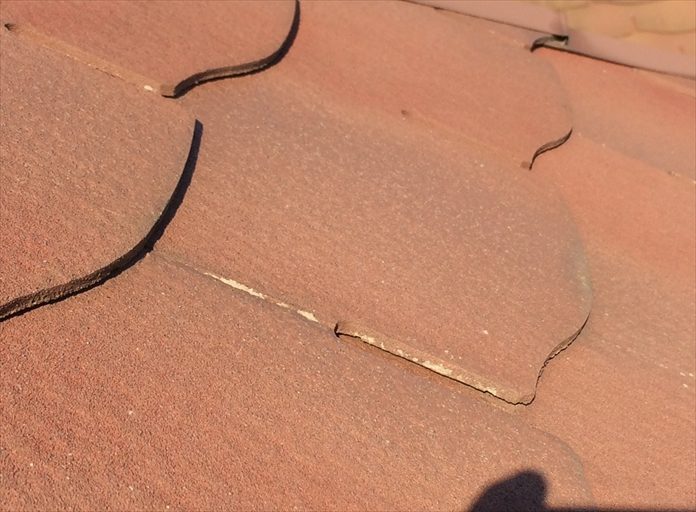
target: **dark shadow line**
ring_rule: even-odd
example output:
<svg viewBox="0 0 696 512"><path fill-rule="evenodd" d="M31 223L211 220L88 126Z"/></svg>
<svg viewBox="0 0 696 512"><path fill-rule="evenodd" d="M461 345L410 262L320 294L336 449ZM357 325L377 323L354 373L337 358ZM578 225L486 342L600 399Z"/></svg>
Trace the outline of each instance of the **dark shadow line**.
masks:
<svg viewBox="0 0 696 512"><path fill-rule="evenodd" d="M255 74L269 69L279 63L285 56L293 44L299 31L300 19L300 4L299 0L295 0L295 10L292 23L289 31L283 42L276 51L265 57L251 62L199 72L185 79L177 84L170 90L161 90L160 92L163 96L175 98L180 98L195 86L205 82L210 82L235 77L241 77Z"/></svg>
<svg viewBox="0 0 696 512"><path fill-rule="evenodd" d="M155 243L159 240L180 206L190 184L197 161L203 129L202 124L196 119L194 126L190 150L184 168L173 192L159 217L154 223L146 235L130 250L109 264L89 274L66 283L17 298L5 304L0 307L0 322L20 315L44 305L61 301L67 298L94 288L109 279L116 277L139 261L153 248Z"/></svg>
<svg viewBox="0 0 696 512"><path fill-rule="evenodd" d="M552 34L540 37L533 41L529 49L530 52L533 52L540 47L545 46L549 43L556 43L562 45L566 45L568 41L568 35L556 35Z"/></svg>
<svg viewBox="0 0 696 512"><path fill-rule="evenodd" d="M538 156L546 152L556 148L560 146L566 142L572 135L573 129L571 128L569 132L565 135L557 140L551 141L543 145L536 150L529 165L530 171L533 167L534 163Z"/></svg>
<svg viewBox="0 0 696 512"><path fill-rule="evenodd" d="M603 512L689 512L688 509L669 508L603 507L590 506L570 507L553 507L546 504L549 485L545 477L538 470L521 470L509 477L497 481L491 484L480 494L475 502L466 512Z"/></svg>

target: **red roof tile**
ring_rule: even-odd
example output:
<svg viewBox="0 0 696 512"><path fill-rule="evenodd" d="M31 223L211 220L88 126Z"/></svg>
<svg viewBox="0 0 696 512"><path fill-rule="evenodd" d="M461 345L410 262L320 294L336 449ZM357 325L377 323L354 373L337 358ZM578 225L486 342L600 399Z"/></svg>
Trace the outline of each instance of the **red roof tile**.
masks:
<svg viewBox="0 0 696 512"><path fill-rule="evenodd" d="M589 313L590 293L581 244L556 190L542 179L443 134L430 135L408 117L384 122L377 118L361 118L340 110L282 78L285 62L266 73L230 82L218 82L190 92L181 102L203 122L206 132L194 185L158 248L205 271L240 282L274 298L312 312L321 321L347 334L360 334L391 351L514 403L532 399L538 374L546 359L579 330Z"/></svg>
<svg viewBox="0 0 696 512"><path fill-rule="evenodd" d="M283 61L283 67L287 74L320 94L329 96L348 107L398 118L407 110L412 120L431 130L451 132L502 156L510 157L517 165L530 162L539 147L568 133L571 121L557 76L549 64L513 43L490 37L489 32L472 27L463 31L461 23L427 7L400 2L310 2L302 5L301 18L302 28L293 44L292 57Z"/></svg>
<svg viewBox="0 0 696 512"><path fill-rule="evenodd" d="M539 49L535 53L553 63L572 102L574 113L574 131L602 144L668 172L696 180L696 100L693 96L655 82L644 74L620 65L585 58L548 49Z"/></svg>
<svg viewBox="0 0 696 512"><path fill-rule="evenodd" d="M402 2L338 3L280 3L109 3L31 5L2 2L2 22L16 22L2 37L0 280L40 284L20 300L22 307L68 294L63 300L0 321L0 503L9 508L171 508L465 509L470 511L591 505L590 485L602 507L694 507L696 328L696 116L694 83L545 50L527 51L538 33ZM241 73L276 61L261 73L203 85L172 101L133 88L161 83L187 85L218 73ZM572 128L567 144L541 155L530 172L520 166ZM589 321L569 349L544 365L582 327L590 307L589 272L596 295ZM514 406L476 389L493 391L508 402L530 401L543 368L537 397L530 406ZM54 275L73 272L56 286Z"/></svg>
<svg viewBox="0 0 696 512"><path fill-rule="evenodd" d="M1 112L2 118L0 142L1 167L0 216L3 226L0 232L0 318L32 305L42 303L94 283L112 268L125 262L139 246L160 216L179 181L191 144L193 121L190 115L171 103L112 78L53 51L15 37L4 28L0 28L2 69L1 82Z"/></svg>
<svg viewBox="0 0 696 512"><path fill-rule="evenodd" d="M101 287L2 323L1 358L8 362L1 382L4 404L0 412L0 429L5 447L0 462L4 503L19 508L140 509L144 508L325 509L463 509L489 484L526 468L536 468L548 476L550 505L590 505L592 500L585 486L580 463L562 442L478 401L471 400L343 343L327 328L154 255Z"/></svg>
<svg viewBox="0 0 696 512"><path fill-rule="evenodd" d="M598 504L607 507L695 507L696 495L693 479L680 476L693 474L696 449L695 381L696 367L696 306L695 302L696 200L693 184L579 136L575 134L563 147L540 158L533 170L558 182L578 224L588 256L595 297L590 320L575 344L545 371L534 403L521 416L568 441L582 458Z"/></svg>
<svg viewBox="0 0 696 512"><path fill-rule="evenodd" d="M171 97L202 81L257 70L272 62L282 50L294 24L297 5L293 0L215 2L214 1L172 2L144 1L50 2L3 1L3 22L16 24L20 30L25 26L53 39L40 38L43 43L56 46L78 58L141 86Z"/></svg>

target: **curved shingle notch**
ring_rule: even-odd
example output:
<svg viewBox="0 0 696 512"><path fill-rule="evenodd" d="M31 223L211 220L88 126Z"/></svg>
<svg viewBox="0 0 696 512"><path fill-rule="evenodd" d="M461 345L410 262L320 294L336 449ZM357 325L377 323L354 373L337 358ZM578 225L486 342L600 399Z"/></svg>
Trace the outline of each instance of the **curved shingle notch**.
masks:
<svg viewBox="0 0 696 512"><path fill-rule="evenodd" d="M562 137L544 144L537 149L534 154L531 161L527 166L525 161L522 166L531 170L535 161L539 155L551 150L557 148L565 143L569 139L572 134L572 127L569 132Z"/></svg>
<svg viewBox="0 0 696 512"><path fill-rule="evenodd" d="M66 283L36 291L12 300L0 306L0 322L11 317L18 315L42 305L59 301L74 295L88 290L119 274L133 265L151 251L155 243L159 239L181 203L191 180L198 154L202 132L201 122L195 121L189 154L185 165L174 190L166 205L153 225L141 240L128 251L113 261L87 275L76 278Z"/></svg>
<svg viewBox="0 0 696 512"><path fill-rule="evenodd" d="M62 54L0 30L3 71L0 78L2 129L0 138L1 180L0 216L2 220L0 262L0 319L73 294L99 283L130 265L154 244L175 212L188 186L196 159L202 127L190 114L174 104L113 79Z"/></svg>
<svg viewBox="0 0 696 512"><path fill-rule="evenodd" d="M298 0L248 1L227 2L207 1L189 2L58 2L42 3L11 1L3 2L3 18L15 32L146 90L175 98L192 87L207 81L258 72L278 62L291 46L299 27L300 9Z"/></svg>
<svg viewBox="0 0 696 512"><path fill-rule="evenodd" d="M286 37L276 51L269 55L253 61L204 71L195 74L183 80L174 86L164 85L160 86L160 94L167 97L177 97L184 93L193 87L207 81L246 75L261 71L270 67L279 62L291 47L299 28L300 18L300 5L299 0L295 0L295 12L290 29Z"/></svg>

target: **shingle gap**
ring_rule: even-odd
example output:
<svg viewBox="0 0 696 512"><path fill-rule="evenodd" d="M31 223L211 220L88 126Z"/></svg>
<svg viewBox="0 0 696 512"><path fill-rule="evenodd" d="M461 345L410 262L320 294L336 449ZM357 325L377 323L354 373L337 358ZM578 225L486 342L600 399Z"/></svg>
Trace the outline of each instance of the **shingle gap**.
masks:
<svg viewBox="0 0 696 512"><path fill-rule="evenodd" d="M567 134L560 138L549 142L544 144L537 149L534 154L531 161L528 166L528 169L532 169L534 163L538 156L546 152L557 148L562 145L571 137L572 133L572 127ZM523 164L527 164L524 161Z"/></svg>

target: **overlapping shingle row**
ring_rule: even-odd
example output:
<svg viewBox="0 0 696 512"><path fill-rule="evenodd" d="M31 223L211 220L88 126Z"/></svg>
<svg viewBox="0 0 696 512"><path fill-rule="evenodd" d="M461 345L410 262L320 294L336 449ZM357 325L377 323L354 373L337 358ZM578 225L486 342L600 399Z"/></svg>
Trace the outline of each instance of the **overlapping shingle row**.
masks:
<svg viewBox="0 0 696 512"><path fill-rule="evenodd" d="M404 3L183 3L167 9L156 3L51 4L49 8L3 2L2 77L2 299L7 318L0 325L3 367L0 475L3 502L14 508L348 508L431 509L480 507L592 506L593 496L600 505L687 506L696 496L690 481L665 471L669 463L681 475L694 470L694 391L694 97L688 85L567 54L527 49L539 34ZM152 94L177 95L221 70L238 78L212 81L171 100ZM32 306L62 297L66 300L27 311ZM547 366L580 333L574 346ZM622 107L640 98L644 108ZM633 477L627 465L646 468Z"/></svg>

